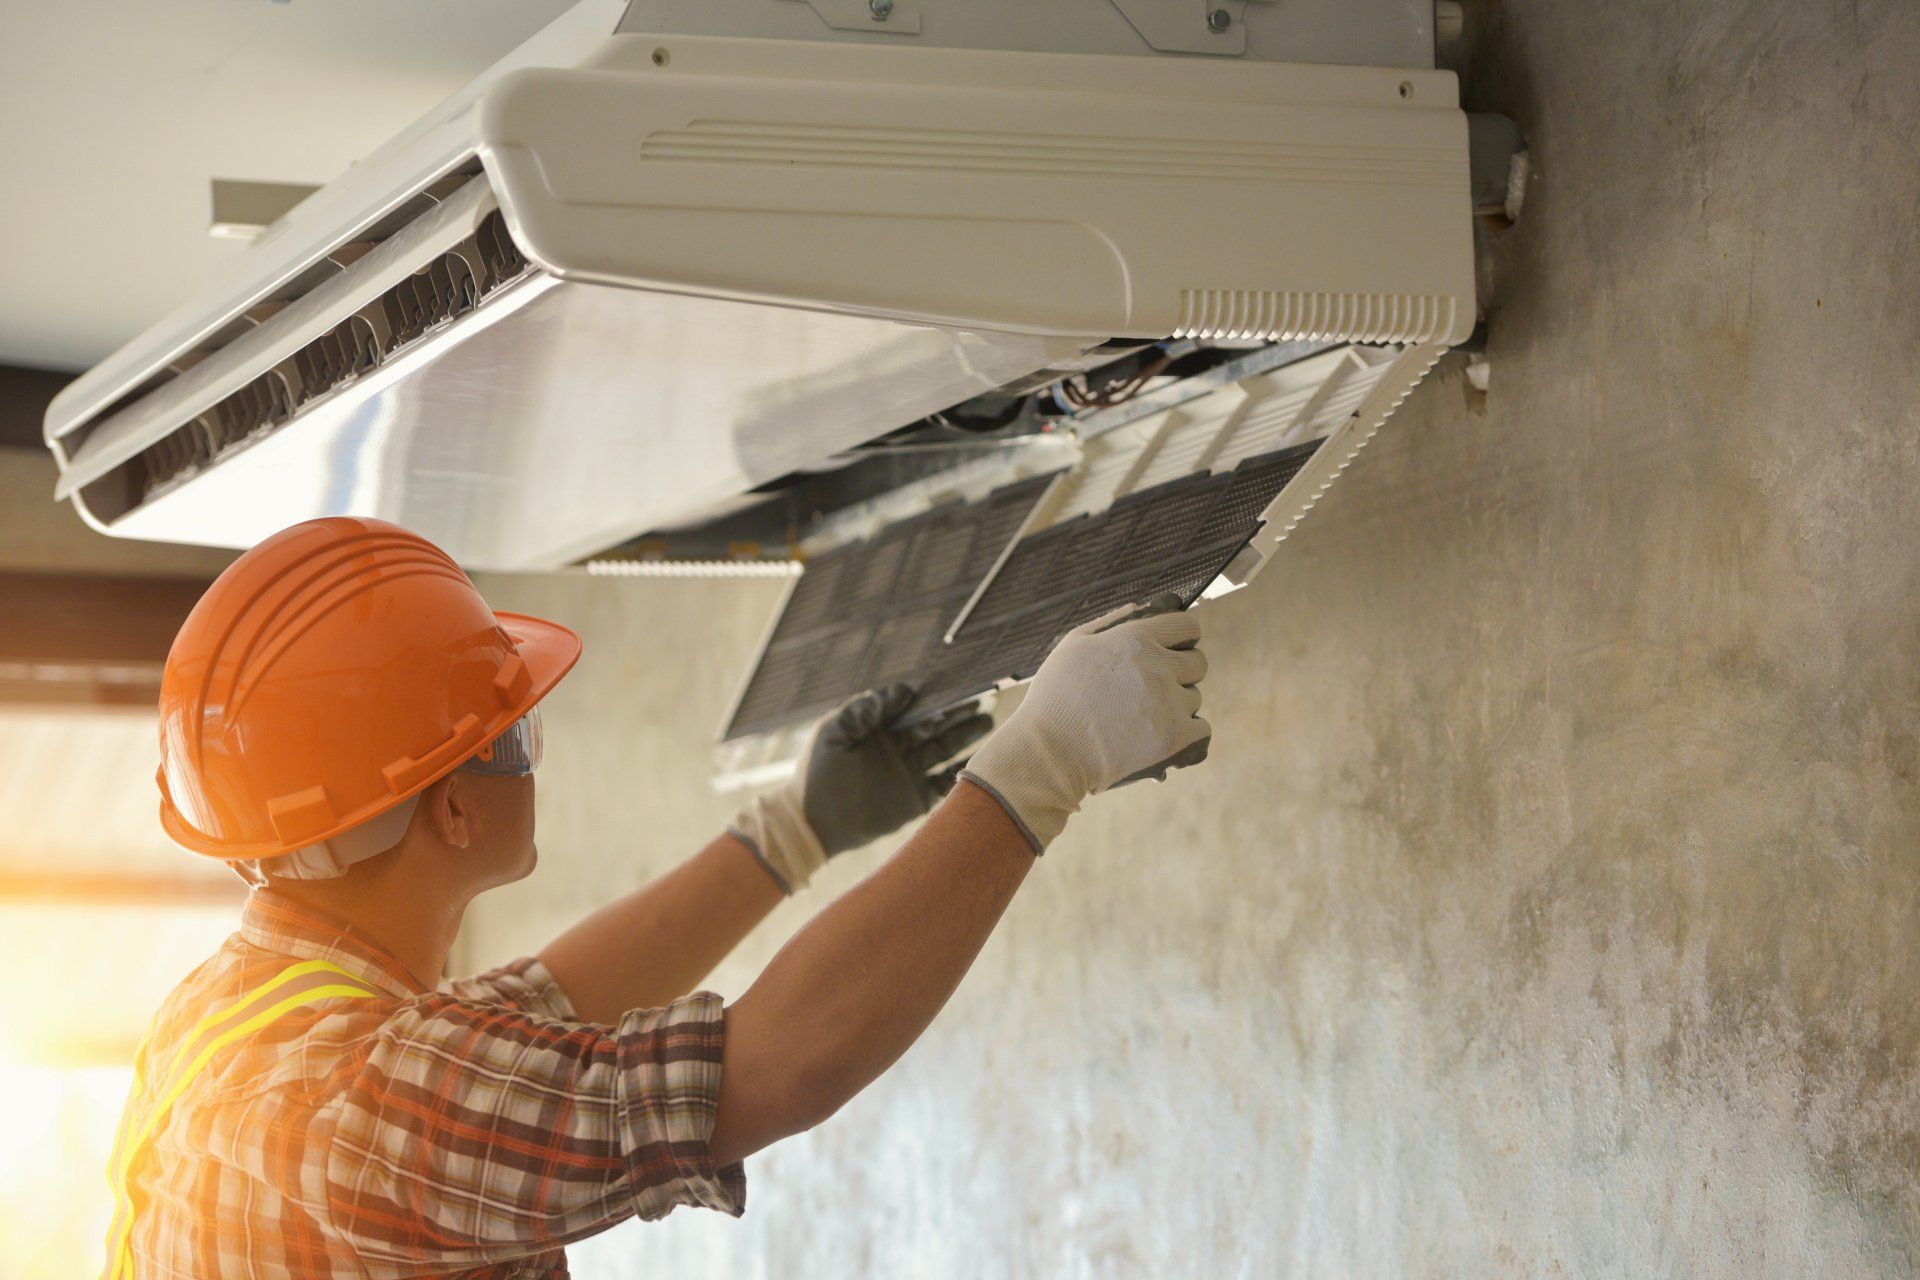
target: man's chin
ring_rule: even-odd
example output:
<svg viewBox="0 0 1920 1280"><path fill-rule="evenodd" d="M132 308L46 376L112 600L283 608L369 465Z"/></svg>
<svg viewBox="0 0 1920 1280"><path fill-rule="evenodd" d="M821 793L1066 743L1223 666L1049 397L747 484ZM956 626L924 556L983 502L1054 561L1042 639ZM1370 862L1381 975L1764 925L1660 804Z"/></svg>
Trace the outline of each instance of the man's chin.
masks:
<svg viewBox="0 0 1920 1280"><path fill-rule="evenodd" d="M487 888L497 888L525 879L533 873L538 859L537 849L531 849L514 864L501 864L487 882Z"/></svg>

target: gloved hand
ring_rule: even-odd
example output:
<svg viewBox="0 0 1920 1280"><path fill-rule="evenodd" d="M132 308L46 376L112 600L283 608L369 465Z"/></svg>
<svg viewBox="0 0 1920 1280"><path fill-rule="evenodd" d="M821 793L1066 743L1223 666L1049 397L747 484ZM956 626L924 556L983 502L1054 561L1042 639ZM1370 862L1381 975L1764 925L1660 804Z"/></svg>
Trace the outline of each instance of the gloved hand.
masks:
<svg viewBox="0 0 1920 1280"><path fill-rule="evenodd" d="M783 788L754 800L729 829L752 849L789 894L798 890L829 857L868 843L925 814L951 787L955 771L935 768L986 735L993 722L972 703L905 729L893 724L914 702L914 689L904 684L895 684L856 697L819 722L802 753L795 777Z"/></svg>
<svg viewBox="0 0 1920 1280"><path fill-rule="evenodd" d="M1167 612L1120 621L1139 609L1130 605L1083 625L1064 636L1036 673L1021 704L969 761L960 774L990 792L1021 827L1038 854L1056 837L1084 798L1161 766L1199 762L1212 726L1198 716L1201 699L1197 685L1207 672L1207 661L1197 648L1201 628L1191 613Z"/></svg>

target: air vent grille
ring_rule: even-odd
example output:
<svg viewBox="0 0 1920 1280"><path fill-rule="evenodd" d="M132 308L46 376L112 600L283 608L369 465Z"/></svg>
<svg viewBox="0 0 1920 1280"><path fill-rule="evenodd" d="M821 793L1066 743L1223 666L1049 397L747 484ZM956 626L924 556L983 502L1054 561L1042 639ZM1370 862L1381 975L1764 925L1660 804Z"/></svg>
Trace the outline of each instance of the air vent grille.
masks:
<svg viewBox="0 0 1920 1280"><path fill-rule="evenodd" d="M472 235L363 306L347 318L135 456L129 469L132 504L146 501L198 472L227 452L284 424L305 406L374 369L442 325L474 309L494 293L524 276L530 265L514 243L498 210L485 216ZM271 305L255 312L255 322L263 322L280 308Z"/></svg>
<svg viewBox="0 0 1920 1280"><path fill-rule="evenodd" d="M1182 290L1177 336L1207 339L1290 339L1333 337L1365 343L1421 343L1445 340L1454 327L1456 304L1452 297L1409 294L1291 292L1210 288Z"/></svg>

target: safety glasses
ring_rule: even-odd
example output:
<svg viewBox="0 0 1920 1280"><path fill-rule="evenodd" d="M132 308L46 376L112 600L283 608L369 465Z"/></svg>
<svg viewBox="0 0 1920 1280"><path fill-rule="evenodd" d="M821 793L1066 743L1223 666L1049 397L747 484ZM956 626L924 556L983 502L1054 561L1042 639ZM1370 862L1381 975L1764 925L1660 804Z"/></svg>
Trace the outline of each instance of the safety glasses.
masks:
<svg viewBox="0 0 1920 1280"><path fill-rule="evenodd" d="M459 767L461 771L494 776L523 776L532 774L541 762L543 751L543 731L540 711L537 705Z"/></svg>

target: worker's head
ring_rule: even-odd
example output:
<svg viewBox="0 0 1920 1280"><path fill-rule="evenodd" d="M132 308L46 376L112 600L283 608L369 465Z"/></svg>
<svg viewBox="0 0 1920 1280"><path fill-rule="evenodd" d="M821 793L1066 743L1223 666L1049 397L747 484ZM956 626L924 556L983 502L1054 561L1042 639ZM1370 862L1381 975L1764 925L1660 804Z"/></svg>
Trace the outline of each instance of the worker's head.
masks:
<svg viewBox="0 0 1920 1280"><path fill-rule="evenodd" d="M338 876L389 881L398 878L437 885L449 897L465 900L487 889L523 878L536 865L533 776L487 775L458 771L429 785L410 807L411 817L401 837L390 846L342 869ZM264 880L286 889L310 880L278 875L271 861L253 867Z"/></svg>
<svg viewBox="0 0 1920 1280"><path fill-rule="evenodd" d="M436 879L462 884L475 893L526 876L533 868L537 854L534 839L534 772L544 755L541 711L536 707L450 774L427 787L416 800L406 834L393 851L394 856L429 862Z"/></svg>
<svg viewBox="0 0 1920 1280"><path fill-rule="evenodd" d="M542 750L538 703L576 661L581 645L572 631L542 620L492 612L453 561L424 539L380 520L333 518L293 526L242 555L209 589L177 636L163 677L161 701L161 817L170 835L187 848L234 864L250 881L335 879L362 863L400 859L478 889L524 876L534 862L532 772Z"/></svg>
<svg viewBox="0 0 1920 1280"><path fill-rule="evenodd" d="M537 855L534 837L534 774L543 753L542 717L537 706L453 771L380 816L329 841L283 857L250 862L241 871L255 884L274 883L284 890L299 883L328 882L351 876L379 887L397 881L435 885L444 897L465 900L484 890L522 878L533 869Z"/></svg>

